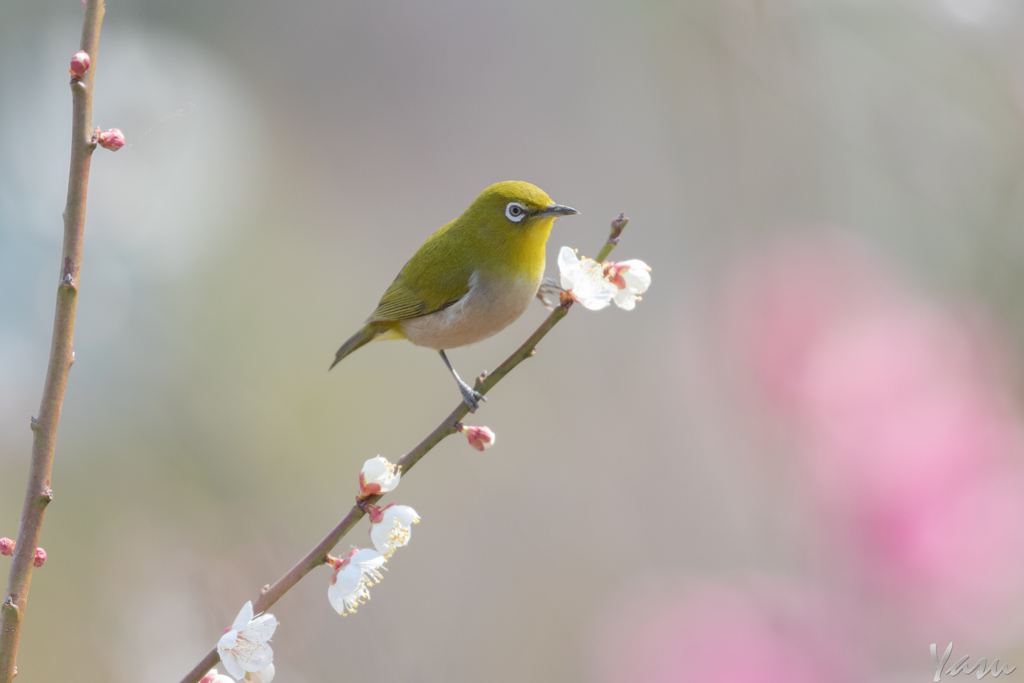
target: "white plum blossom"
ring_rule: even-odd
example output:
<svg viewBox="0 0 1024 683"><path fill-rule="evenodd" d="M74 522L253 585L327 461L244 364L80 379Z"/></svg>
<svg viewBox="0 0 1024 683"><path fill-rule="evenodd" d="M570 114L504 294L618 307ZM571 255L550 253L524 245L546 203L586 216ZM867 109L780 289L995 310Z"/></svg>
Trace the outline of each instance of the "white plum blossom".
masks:
<svg viewBox="0 0 1024 683"><path fill-rule="evenodd" d="M573 249L564 246L559 250L558 263L562 288L576 301L589 310L600 310L608 306L620 290L605 279L602 266L592 259L587 258L579 259Z"/></svg>
<svg viewBox="0 0 1024 683"><path fill-rule="evenodd" d="M232 625L219 640L217 649L222 662L228 673L237 680L241 680L247 672L259 672L272 664L273 652L268 643L276 628L278 622L272 614L262 614L254 617L252 604L250 600L244 605Z"/></svg>
<svg viewBox="0 0 1024 683"><path fill-rule="evenodd" d="M618 288L618 292L615 296L614 301L619 307L625 310L631 310L635 307L636 301L642 300L639 294L645 293L651 282L650 267L642 261L635 259L626 261L604 264L604 272L606 279Z"/></svg>
<svg viewBox="0 0 1024 683"><path fill-rule="evenodd" d="M198 683L233 683L230 677L220 674L216 668L209 671Z"/></svg>
<svg viewBox="0 0 1024 683"><path fill-rule="evenodd" d="M344 617L350 612L355 613L359 605L370 599L369 586L376 585L383 577L380 571L386 560L378 551L370 549L359 549L353 548L348 557L334 562L335 572L331 579L328 591L328 599L332 607Z"/></svg>
<svg viewBox="0 0 1024 683"><path fill-rule="evenodd" d="M411 535L411 526L419 522L420 518L414 509L408 506L390 504L382 510L368 505L371 518L370 536L374 546L386 559L390 559L397 548L407 544Z"/></svg>
<svg viewBox="0 0 1024 683"><path fill-rule="evenodd" d="M257 672L247 672L245 676L245 681L252 683L271 683L275 675L275 665L272 663L265 668Z"/></svg>
<svg viewBox="0 0 1024 683"><path fill-rule="evenodd" d="M380 456L365 461L359 476L360 488L359 498L366 498L372 495L386 493L394 490L400 482L401 467L393 464Z"/></svg>

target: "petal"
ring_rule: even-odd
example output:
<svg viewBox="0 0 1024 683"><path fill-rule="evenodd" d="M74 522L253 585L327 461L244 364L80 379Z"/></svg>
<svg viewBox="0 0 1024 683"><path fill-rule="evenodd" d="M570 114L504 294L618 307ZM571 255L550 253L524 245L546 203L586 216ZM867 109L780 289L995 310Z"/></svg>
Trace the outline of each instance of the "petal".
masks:
<svg viewBox="0 0 1024 683"><path fill-rule="evenodd" d="M564 246L560 248L557 260L559 266L559 270L562 271L567 268L571 269L579 266L579 259L573 249L567 246Z"/></svg>
<svg viewBox="0 0 1024 683"><path fill-rule="evenodd" d="M635 308L636 296L632 289L626 289L620 290L614 299L616 305L625 310L632 310Z"/></svg>
<svg viewBox="0 0 1024 683"><path fill-rule="evenodd" d="M345 613L344 600L345 594L336 582L335 584L329 584L327 597L330 605L337 612L342 615Z"/></svg>
<svg viewBox="0 0 1024 683"><path fill-rule="evenodd" d="M629 270L622 272L622 276L629 288L633 290L638 294L644 293L648 288L651 282L651 276L650 271L644 262L637 260L623 262L630 266Z"/></svg>
<svg viewBox="0 0 1024 683"><path fill-rule="evenodd" d="M385 525L383 522L378 524L372 524L370 530L370 538L376 550L386 556L390 550L392 550L388 534L390 530L390 525Z"/></svg>
<svg viewBox="0 0 1024 683"><path fill-rule="evenodd" d="M397 471L393 477L387 477L380 482L382 494L395 490L400 482L401 471Z"/></svg>
<svg viewBox="0 0 1024 683"><path fill-rule="evenodd" d="M233 651L220 650L221 661L228 673L238 681L244 676L245 671L241 663Z"/></svg>
<svg viewBox="0 0 1024 683"><path fill-rule="evenodd" d="M397 505L390 509L393 517L397 518L402 525L408 527L420 521L420 517L412 507L401 505ZM385 515L385 522L387 521L387 517Z"/></svg>
<svg viewBox="0 0 1024 683"><path fill-rule="evenodd" d="M564 246L560 249L557 261L560 274L561 284L562 288L566 290L572 289L577 279L580 275L582 271L580 262L573 250L566 246Z"/></svg>
<svg viewBox="0 0 1024 683"><path fill-rule="evenodd" d="M242 608L232 625L232 630L238 631L244 628L252 619L254 613L253 609L252 602L248 601Z"/></svg>
<svg viewBox="0 0 1024 683"><path fill-rule="evenodd" d="M275 631L278 623L273 614L262 614L252 620L247 627L242 632L254 639L262 641L266 641L270 639Z"/></svg>
<svg viewBox="0 0 1024 683"><path fill-rule="evenodd" d="M602 280L599 282L588 282L586 287L578 288L573 291L574 298L589 310L600 310L608 306L619 290L615 285Z"/></svg>
<svg viewBox="0 0 1024 683"><path fill-rule="evenodd" d="M381 553L373 549L359 549L351 558L351 564L361 567L380 567L385 563L385 559Z"/></svg>
<svg viewBox="0 0 1024 683"><path fill-rule="evenodd" d="M331 605L339 614L343 615L350 610L353 603L358 604L358 593L366 591L359 568L354 565L349 565L339 573L336 583L329 586L328 593L328 598Z"/></svg>
<svg viewBox="0 0 1024 683"><path fill-rule="evenodd" d="M218 641L218 650L221 650L222 648L231 649L236 645L237 641L238 631L233 629L224 633Z"/></svg>
<svg viewBox="0 0 1024 683"><path fill-rule="evenodd" d="M386 477L388 473L387 462L384 458L378 455L374 458L366 460L361 470L367 482L372 482L382 477Z"/></svg>
<svg viewBox="0 0 1024 683"><path fill-rule="evenodd" d="M271 683L275 675L275 668L273 663L270 663L264 668L257 672L248 673L245 680L255 683Z"/></svg>
<svg viewBox="0 0 1024 683"><path fill-rule="evenodd" d="M262 670L269 666L273 658L273 652L271 647L264 643L257 643L248 658L242 664L244 669L249 672L257 672Z"/></svg>
<svg viewBox="0 0 1024 683"><path fill-rule="evenodd" d="M358 587L362 580L362 573L360 569L357 565L351 564L339 572L335 585L339 587L338 589L344 595L354 592Z"/></svg>

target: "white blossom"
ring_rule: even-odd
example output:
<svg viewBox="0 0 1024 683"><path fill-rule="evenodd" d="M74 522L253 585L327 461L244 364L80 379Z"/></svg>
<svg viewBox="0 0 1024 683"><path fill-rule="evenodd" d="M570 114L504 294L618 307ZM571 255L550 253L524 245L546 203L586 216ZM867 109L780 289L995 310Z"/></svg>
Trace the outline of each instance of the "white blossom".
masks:
<svg viewBox="0 0 1024 683"><path fill-rule="evenodd" d="M600 310L608 306L619 291L617 287L605 279L602 266L592 259L587 258L579 259L573 249L563 246L559 252L558 263L562 288L576 301L589 310Z"/></svg>
<svg viewBox="0 0 1024 683"><path fill-rule="evenodd" d="M251 683L270 683L273 681L275 674L275 665L272 663L265 668L257 672L247 672L245 676L245 680Z"/></svg>
<svg viewBox="0 0 1024 683"><path fill-rule="evenodd" d="M420 518L414 509L408 506L390 504L382 510L376 509L371 510L371 519L370 536L374 546L386 559L390 559L397 548L407 544L411 535L411 526L419 522Z"/></svg>
<svg viewBox="0 0 1024 683"><path fill-rule="evenodd" d="M400 482L401 468L391 463L380 455L365 462L360 473L360 497L365 498L371 495L387 493L394 490Z"/></svg>
<svg viewBox="0 0 1024 683"><path fill-rule="evenodd" d="M328 599L332 607L344 617L350 612L355 613L359 605L370 599L369 587L378 584L383 577L380 571L386 560L378 551L370 549L352 549L348 557L335 563L335 571L328 589Z"/></svg>
<svg viewBox="0 0 1024 683"><path fill-rule="evenodd" d="M276 628L278 622L272 614L262 614L254 617L251 600L244 605L229 630L220 638L217 648L223 665L236 680L241 680L247 672L258 672L270 665L273 658L273 652L268 643Z"/></svg>
<svg viewBox="0 0 1024 683"><path fill-rule="evenodd" d="M618 291L614 299L615 304L625 310L632 310L640 299L640 295L647 290L651 282L650 267L642 261L635 259L625 261L604 264L604 270L607 280L616 286Z"/></svg>

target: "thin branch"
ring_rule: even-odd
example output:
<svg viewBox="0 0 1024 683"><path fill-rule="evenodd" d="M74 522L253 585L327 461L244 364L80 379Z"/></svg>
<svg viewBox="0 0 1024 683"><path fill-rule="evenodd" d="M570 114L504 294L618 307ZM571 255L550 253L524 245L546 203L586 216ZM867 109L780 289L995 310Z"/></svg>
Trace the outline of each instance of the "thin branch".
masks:
<svg viewBox="0 0 1024 683"><path fill-rule="evenodd" d="M276 582L263 588L258 599L254 603L254 614L265 612L312 570L326 563L328 554L359 521L366 514L355 504L348 513L315 547ZM474 388L485 395L519 364L535 354L537 344L567 313L572 304L572 299L564 299L533 334L511 355L491 373L485 373L477 377ZM397 461L403 476L435 446L448 436L459 432L457 426L469 411L468 406L461 401L457 408L417 445ZM219 660L217 649L213 648L179 683L197 683ZM617 243L618 237L628 220L622 214L612 222L612 236L601 252L602 259L606 258ZM375 494L364 501L368 504L375 503L383 496Z"/></svg>
<svg viewBox="0 0 1024 683"><path fill-rule="evenodd" d="M19 531L11 566L6 596L0 611L0 683L10 683L16 674L16 657L31 579L34 559L46 507L53 497L50 487L53 457L61 409L70 367L74 361L73 336L83 245L89 171L92 152L96 145L92 130L92 98L99 38L104 11L103 0L87 0L80 49L89 55L91 62L83 77L72 77L70 84L73 102L71 156L67 200L64 215L64 236L50 354L39 414L31 423L33 438L30 470Z"/></svg>
<svg viewBox="0 0 1024 683"><path fill-rule="evenodd" d="M606 243L595 258L596 263L601 263L605 261L612 251L618 244L621 233L630 220L621 212L618 217L611 222L611 233Z"/></svg>

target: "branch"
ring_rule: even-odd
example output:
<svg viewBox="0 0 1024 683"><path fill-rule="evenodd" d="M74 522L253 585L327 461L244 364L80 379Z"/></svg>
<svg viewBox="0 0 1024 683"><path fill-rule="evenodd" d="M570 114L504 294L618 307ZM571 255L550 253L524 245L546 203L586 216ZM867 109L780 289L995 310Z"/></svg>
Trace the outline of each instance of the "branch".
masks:
<svg viewBox="0 0 1024 683"><path fill-rule="evenodd" d="M83 242L89 171L92 152L96 145L92 131L92 96L99 36L104 12L103 0L87 0L80 49L89 55L92 63L83 76L71 78L73 105L71 155L67 200L64 216L64 236L54 324L49 361L38 418L32 420L33 441L30 470L20 527L10 570L7 592L0 611L0 683L10 683L16 674L16 657L35 555L45 510L53 496L50 485L53 456L62 403L70 367L74 361L73 336Z"/></svg>
<svg viewBox="0 0 1024 683"><path fill-rule="evenodd" d="M265 612L312 570L325 564L328 554L359 521L365 514L359 505L354 505L348 513L313 549L272 585L265 586L253 606L255 614ZM474 388L485 395L518 365L535 354L537 344L568 312L573 302L567 298L555 309L541 325L521 346L490 374L485 372L477 377ZM457 433L460 422L469 412L468 406L461 401L457 408L417 445L397 461L403 476L435 446L448 436ZM197 683L219 660L219 655L215 646L179 683ZM618 241L618 237L628 220L622 214L612 222L611 236L601 252L602 259L606 258ZM383 496L375 495L365 499L364 505L375 503Z"/></svg>
<svg viewBox="0 0 1024 683"><path fill-rule="evenodd" d="M618 217L611 222L611 233L606 243L602 248L594 260L598 263L602 263L607 259L611 252L618 244L620 235L630 220L621 212Z"/></svg>

